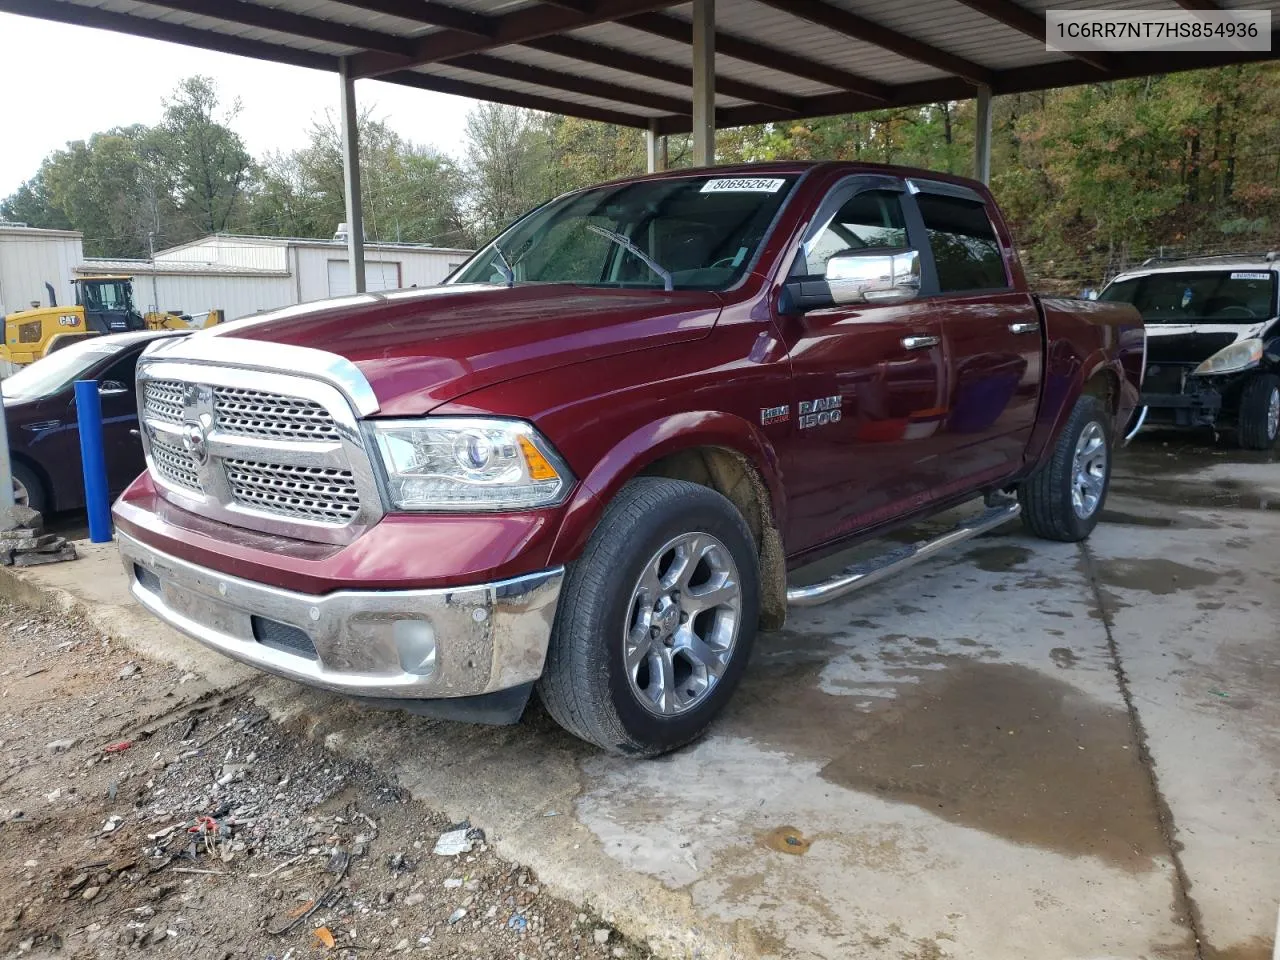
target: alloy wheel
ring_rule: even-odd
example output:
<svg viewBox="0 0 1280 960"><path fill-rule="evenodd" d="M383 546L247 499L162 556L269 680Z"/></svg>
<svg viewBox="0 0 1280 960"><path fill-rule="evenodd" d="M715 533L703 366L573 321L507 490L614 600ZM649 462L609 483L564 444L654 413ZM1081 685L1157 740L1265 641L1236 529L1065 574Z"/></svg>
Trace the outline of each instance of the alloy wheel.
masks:
<svg viewBox="0 0 1280 960"><path fill-rule="evenodd" d="M740 628L742 601L739 574L730 551L719 539L707 533L693 532L674 537L648 559L632 592L624 638L624 663L631 690L647 711L663 716L679 715L697 707L711 694L731 661Z"/></svg>
<svg viewBox="0 0 1280 960"><path fill-rule="evenodd" d="M1096 420L1086 424L1077 441L1073 461L1071 496L1073 509L1079 519L1088 519L1099 507L1106 482L1108 452L1104 428Z"/></svg>

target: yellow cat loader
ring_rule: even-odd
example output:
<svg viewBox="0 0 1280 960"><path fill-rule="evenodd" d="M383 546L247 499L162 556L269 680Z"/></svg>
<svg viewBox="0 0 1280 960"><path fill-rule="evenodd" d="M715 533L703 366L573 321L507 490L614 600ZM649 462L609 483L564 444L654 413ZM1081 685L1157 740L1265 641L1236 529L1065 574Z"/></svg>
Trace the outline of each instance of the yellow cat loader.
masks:
<svg viewBox="0 0 1280 960"><path fill-rule="evenodd" d="M224 319L222 310L212 310L196 317L170 312L149 312L143 316L134 306L132 276L94 276L74 279L75 305L38 307L9 314L5 319L4 343L0 347L0 363L23 366L80 340L111 333L148 329L200 329L220 322ZM52 287L46 283L53 301Z"/></svg>

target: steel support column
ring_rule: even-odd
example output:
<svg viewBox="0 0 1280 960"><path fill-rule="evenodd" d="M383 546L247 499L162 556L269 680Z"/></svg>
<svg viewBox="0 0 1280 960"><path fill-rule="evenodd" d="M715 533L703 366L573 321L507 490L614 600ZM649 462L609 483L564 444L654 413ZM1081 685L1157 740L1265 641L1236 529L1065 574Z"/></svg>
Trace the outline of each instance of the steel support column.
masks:
<svg viewBox="0 0 1280 960"><path fill-rule="evenodd" d="M992 121L992 95L990 86L980 85L977 87L975 129L974 177L986 185L990 183Z"/></svg>
<svg viewBox="0 0 1280 960"><path fill-rule="evenodd" d="M345 202L348 236L347 240L349 273L352 293L362 293L366 290L365 273L363 216L359 160L358 115L355 97L354 78L351 74L349 58L343 56L340 60L342 144Z"/></svg>
<svg viewBox="0 0 1280 960"><path fill-rule="evenodd" d="M715 163L715 11L714 0L693 0L692 39L693 99L692 107L693 166L707 166Z"/></svg>
<svg viewBox="0 0 1280 960"><path fill-rule="evenodd" d="M4 406L3 396L0 396L0 512L14 504L14 493L12 475L12 469L7 432L7 422ZM8 518L0 517L0 520Z"/></svg>
<svg viewBox="0 0 1280 960"><path fill-rule="evenodd" d="M665 171L667 165L666 148L666 137L659 132L659 121L655 118L650 120L646 134L646 146L647 172L652 173Z"/></svg>

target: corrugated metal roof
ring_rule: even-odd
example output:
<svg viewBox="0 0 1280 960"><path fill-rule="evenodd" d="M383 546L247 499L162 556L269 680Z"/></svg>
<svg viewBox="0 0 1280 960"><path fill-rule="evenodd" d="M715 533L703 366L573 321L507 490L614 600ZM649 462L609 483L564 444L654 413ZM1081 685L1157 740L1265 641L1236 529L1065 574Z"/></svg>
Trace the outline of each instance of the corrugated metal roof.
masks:
<svg viewBox="0 0 1280 960"><path fill-rule="evenodd" d="M640 126L655 120L663 133L690 129L691 95L689 32L693 4L658 0L597 0L590 4L537 0L139 0L0 0L0 11L114 30L264 59L334 70L346 55L355 74L458 94ZM1015 92L1280 56L1275 32L1271 53L1112 54L1101 58L1046 51L1035 26L1046 10L1181 9L1174 0L717 0L717 108L722 122L758 122L973 96L975 82L988 83L994 92ZM1218 0L1223 7L1280 10L1280 0ZM557 46L544 37L569 39Z"/></svg>
<svg viewBox="0 0 1280 960"><path fill-rule="evenodd" d="M93 258L86 258L73 270L79 276L93 276L105 274L140 276L161 275L195 275L274 277L288 277L290 272L244 266L185 261L162 262L154 265L148 260Z"/></svg>
<svg viewBox="0 0 1280 960"><path fill-rule="evenodd" d="M720 0L717 4L717 21L728 33L740 36L765 36L770 46L890 84L903 83L945 76L943 72L904 58L874 45L857 40L794 15L747 0ZM691 16L691 6L672 11L678 15ZM929 3L937 0L914 0ZM901 0L910 4L913 0Z"/></svg>

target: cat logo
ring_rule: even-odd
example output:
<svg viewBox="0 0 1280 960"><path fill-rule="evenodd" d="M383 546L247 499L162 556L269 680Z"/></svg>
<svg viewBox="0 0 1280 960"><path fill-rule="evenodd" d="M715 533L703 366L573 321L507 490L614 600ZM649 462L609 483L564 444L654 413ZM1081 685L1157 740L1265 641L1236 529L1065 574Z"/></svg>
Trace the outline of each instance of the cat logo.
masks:
<svg viewBox="0 0 1280 960"><path fill-rule="evenodd" d="M801 402L799 406L799 418L798 425L800 429L804 429L838 423L842 418L842 398L838 395Z"/></svg>
<svg viewBox="0 0 1280 960"><path fill-rule="evenodd" d="M64 314L59 316L59 325L65 327L74 327L79 325L80 321L78 316L74 314Z"/></svg>

